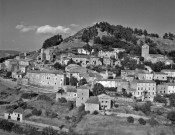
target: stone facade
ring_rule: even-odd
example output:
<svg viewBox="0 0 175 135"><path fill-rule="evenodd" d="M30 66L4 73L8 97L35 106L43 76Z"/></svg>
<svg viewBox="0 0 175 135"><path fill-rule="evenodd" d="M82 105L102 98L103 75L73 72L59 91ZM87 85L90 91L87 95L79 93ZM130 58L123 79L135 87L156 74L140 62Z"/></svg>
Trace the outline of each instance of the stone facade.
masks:
<svg viewBox="0 0 175 135"><path fill-rule="evenodd" d="M100 94L102 95L98 95L98 98L100 102L100 107L102 110L106 110L111 109L112 105L112 98L109 96L105 94Z"/></svg>
<svg viewBox="0 0 175 135"><path fill-rule="evenodd" d="M138 79L141 80L153 80L153 73L138 73Z"/></svg>
<svg viewBox="0 0 175 135"><path fill-rule="evenodd" d="M173 83L165 83L157 85L157 93L160 94L170 94L175 93L175 84Z"/></svg>
<svg viewBox="0 0 175 135"><path fill-rule="evenodd" d="M154 72L153 80L154 78L154 80L167 81L167 75L164 73L158 72Z"/></svg>
<svg viewBox="0 0 175 135"><path fill-rule="evenodd" d="M88 99L87 100L85 103L85 111L90 111L90 113L93 113L95 111L99 111L99 102L98 97L94 96L93 96Z"/></svg>
<svg viewBox="0 0 175 135"><path fill-rule="evenodd" d="M54 89L54 90L58 90L59 88L63 87L63 86L65 82L65 74L61 71L43 71L32 70L28 71L25 77L29 79L29 84L34 85L45 87L50 87Z"/></svg>
<svg viewBox="0 0 175 135"><path fill-rule="evenodd" d="M168 69L164 69L160 71L168 76L166 77L173 77L174 79L175 75L175 70Z"/></svg>
<svg viewBox="0 0 175 135"><path fill-rule="evenodd" d="M76 105L77 107L83 105L81 104L85 104L85 103L89 98L89 94L90 90L89 87L85 86L80 86L82 87L77 88L77 92Z"/></svg>
<svg viewBox="0 0 175 135"><path fill-rule="evenodd" d="M134 80L132 83L131 81L130 88L134 90L132 93L134 97L139 98L144 98L144 99L146 98L152 101L153 101L154 96L156 96L156 82L148 80Z"/></svg>

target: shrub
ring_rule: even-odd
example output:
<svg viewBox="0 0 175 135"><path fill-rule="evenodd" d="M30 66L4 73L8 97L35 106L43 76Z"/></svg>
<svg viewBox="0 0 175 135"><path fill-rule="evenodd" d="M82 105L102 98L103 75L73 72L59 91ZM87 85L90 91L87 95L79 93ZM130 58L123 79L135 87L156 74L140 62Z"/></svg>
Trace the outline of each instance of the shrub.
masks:
<svg viewBox="0 0 175 135"><path fill-rule="evenodd" d="M74 108L74 104L73 101L68 101L68 106L69 110L72 110Z"/></svg>
<svg viewBox="0 0 175 135"><path fill-rule="evenodd" d="M62 97L58 100L60 101L58 102L65 103L67 102L66 98Z"/></svg>
<svg viewBox="0 0 175 135"><path fill-rule="evenodd" d="M99 112L95 110L92 114L97 115L98 113Z"/></svg>
<svg viewBox="0 0 175 135"><path fill-rule="evenodd" d="M146 121L142 118L138 118L140 119L138 120L141 125L146 125Z"/></svg>
<svg viewBox="0 0 175 135"><path fill-rule="evenodd" d="M113 105L117 108L120 106L117 104Z"/></svg>
<svg viewBox="0 0 175 135"><path fill-rule="evenodd" d="M57 131L55 130L51 127L45 127L47 128L43 128L42 135L58 135Z"/></svg>
<svg viewBox="0 0 175 135"><path fill-rule="evenodd" d="M128 116L130 117L127 117L127 121L130 123L134 123L134 118L132 116Z"/></svg>
<svg viewBox="0 0 175 135"><path fill-rule="evenodd" d="M152 116L152 118L148 120L148 123L153 127L158 125L159 124L158 121L156 121Z"/></svg>
<svg viewBox="0 0 175 135"><path fill-rule="evenodd" d="M51 114L51 118L57 118L57 113L53 112Z"/></svg>
<svg viewBox="0 0 175 135"><path fill-rule="evenodd" d="M33 115L39 116L43 113L42 112L41 110L33 109L32 112Z"/></svg>
<svg viewBox="0 0 175 135"><path fill-rule="evenodd" d="M78 112L81 112L85 110L85 105L83 103L82 105L78 107Z"/></svg>
<svg viewBox="0 0 175 135"><path fill-rule="evenodd" d="M15 124L12 129L13 132L17 134L23 134L23 128L16 124Z"/></svg>
<svg viewBox="0 0 175 135"><path fill-rule="evenodd" d="M48 96L44 95L39 95L37 99L38 100L39 100L50 101L48 102L52 101Z"/></svg>
<svg viewBox="0 0 175 135"><path fill-rule="evenodd" d="M171 124L175 124L175 111L172 111L168 113L167 118L168 119L173 123Z"/></svg>
<svg viewBox="0 0 175 135"><path fill-rule="evenodd" d="M27 99L31 99L30 93L23 93L21 96L21 98Z"/></svg>
<svg viewBox="0 0 175 135"><path fill-rule="evenodd" d="M30 113L26 115L25 114L25 118L28 118L32 116L32 114Z"/></svg>
<svg viewBox="0 0 175 135"><path fill-rule="evenodd" d="M70 120L70 117L69 116L65 116L66 121L67 120Z"/></svg>

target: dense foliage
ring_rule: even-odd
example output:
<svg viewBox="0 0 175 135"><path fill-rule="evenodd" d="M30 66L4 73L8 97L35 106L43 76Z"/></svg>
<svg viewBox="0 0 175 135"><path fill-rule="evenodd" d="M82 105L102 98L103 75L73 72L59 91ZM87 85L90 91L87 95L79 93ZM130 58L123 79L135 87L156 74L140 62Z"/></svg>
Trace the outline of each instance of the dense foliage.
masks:
<svg viewBox="0 0 175 135"><path fill-rule="evenodd" d="M43 44L42 48L46 49L53 46L59 45L63 40L62 35L61 35L57 34L59 35L54 35L54 36L45 40Z"/></svg>
<svg viewBox="0 0 175 135"><path fill-rule="evenodd" d="M175 35L171 33L165 33L163 36L164 40L165 39L175 40Z"/></svg>
<svg viewBox="0 0 175 135"><path fill-rule="evenodd" d="M106 92L105 91L105 90L103 85L99 83L96 83L93 88L93 93L95 96L99 95Z"/></svg>

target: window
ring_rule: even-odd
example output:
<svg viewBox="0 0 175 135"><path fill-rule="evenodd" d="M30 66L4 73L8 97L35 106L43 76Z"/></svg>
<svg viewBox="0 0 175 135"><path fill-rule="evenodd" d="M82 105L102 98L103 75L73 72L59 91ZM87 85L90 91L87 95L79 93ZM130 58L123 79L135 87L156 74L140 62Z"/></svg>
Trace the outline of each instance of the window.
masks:
<svg viewBox="0 0 175 135"><path fill-rule="evenodd" d="M108 103L108 101L105 102Z"/></svg>

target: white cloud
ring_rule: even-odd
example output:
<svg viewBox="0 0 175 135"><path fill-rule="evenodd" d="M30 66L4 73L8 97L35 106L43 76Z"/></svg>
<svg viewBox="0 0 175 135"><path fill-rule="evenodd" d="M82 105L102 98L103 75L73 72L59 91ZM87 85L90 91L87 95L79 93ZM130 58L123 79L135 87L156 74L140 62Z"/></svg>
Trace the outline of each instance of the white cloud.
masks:
<svg viewBox="0 0 175 135"><path fill-rule="evenodd" d="M22 32L26 32L34 30L36 30L37 26L27 26L20 24L21 25L17 25L16 28L17 29L18 29Z"/></svg>
<svg viewBox="0 0 175 135"><path fill-rule="evenodd" d="M78 27L80 25L74 24L70 24L71 27Z"/></svg>
<svg viewBox="0 0 175 135"><path fill-rule="evenodd" d="M57 33L65 34L70 33L70 28L65 27L61 26L53 27L49 25L44 25L46 26L41 26L37 28L36 33L39 34L59 34Z"/></svg>
<svg viewBox="0 0 175 135"><path fill-rule="evenodd" d="M49 25L39 26L33 25L29 26L22 23L22 24L16 26L16 29L20 30L20 32L26 32L33 31L37 34L70 34L72 32L70 28L62 26L58 26L54 27ZM75 25L74 26L75 28Z"/></svg>

